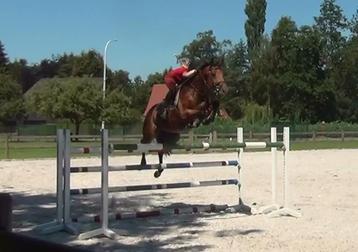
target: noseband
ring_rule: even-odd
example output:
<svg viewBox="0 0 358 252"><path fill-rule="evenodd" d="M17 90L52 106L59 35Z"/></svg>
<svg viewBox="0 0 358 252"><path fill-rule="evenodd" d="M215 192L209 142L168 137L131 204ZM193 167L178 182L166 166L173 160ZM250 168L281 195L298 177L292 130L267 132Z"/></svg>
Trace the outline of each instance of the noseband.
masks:
<svg viewBox="0 0 358 252"><path fill-rule="evenodd" d="M208 86L209 90L210 90L210 94L213 94L214 97L218 97L223 87L223 83L224 83L223 81L213 82L212 86L211 84L210 86L209 84L204 78L203 80L206 86ZM211 66L210 67L210 69L209 71L211 77L213 74L213 70Z"/></svg>

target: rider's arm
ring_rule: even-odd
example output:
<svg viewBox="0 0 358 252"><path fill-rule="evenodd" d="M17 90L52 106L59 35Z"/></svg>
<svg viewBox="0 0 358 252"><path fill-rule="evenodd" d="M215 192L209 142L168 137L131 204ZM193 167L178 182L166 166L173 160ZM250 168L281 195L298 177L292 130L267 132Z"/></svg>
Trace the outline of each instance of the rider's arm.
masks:
<svg viewBox="0 0 358 252"><path fill-rule="evenodd" d="M188 77L195 73L196 71L196 69L192 69L191 71L185 72L183 74L184 77Z"/></svg>

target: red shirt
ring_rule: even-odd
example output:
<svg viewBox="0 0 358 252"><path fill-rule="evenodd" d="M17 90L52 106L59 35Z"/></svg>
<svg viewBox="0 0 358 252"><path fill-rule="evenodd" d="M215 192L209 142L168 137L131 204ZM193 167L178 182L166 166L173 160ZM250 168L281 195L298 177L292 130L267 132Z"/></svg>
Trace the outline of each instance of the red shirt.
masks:
<svg viewBox="0 0 358 252"><path fill-rule="evenodd" d="M177 83L181 81L183 78L183 73L187 72L189 70L183 66L176 68L170 71L166 76L167 77L174 79Z"/></svg>

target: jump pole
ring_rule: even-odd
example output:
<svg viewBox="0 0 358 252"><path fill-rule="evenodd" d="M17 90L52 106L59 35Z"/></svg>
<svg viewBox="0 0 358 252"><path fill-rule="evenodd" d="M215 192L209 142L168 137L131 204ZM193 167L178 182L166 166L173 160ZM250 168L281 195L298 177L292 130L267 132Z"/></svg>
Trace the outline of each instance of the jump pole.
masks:
<svg viewBox="0 0 358 252"><path fill-rule="evenodd" d="M283 151L283 168L282 166L283 180L282 188L283 194L283 205L279 205L277 197L277 147L281 146L277 140L277 133L276 128L272 127L270 136L271 140L270 144L265 145L271 148L271 157L272 161L271 168L271 179L272 201L271 205L265 206L260 208L257 212L264 214L268 214L269 217L290 216L297 217L301 217L301 213L288 207L288 186L289 182L288 171L287 167L288 155L290 148L290 135L289 127L284 127L283 132L283 144L281 148ZM263 148L265 143L263 142L246 142L245 148ZM238 128L238 141L239 143L243 142L243 132L242 128ZM243 163L242 154L243 150L240 151L241 155L239 154L241 166ZM242 182L242 177L240 181Z"/></svg>
<svg viewBox="0 0 358 252"><path fill-rule="evenodd" d="M237 211L246 213L249 212L251 213L251 208L243 203L242 198L243 198L242 194L241 185L240 183L238 190L239 199L239 203L237 207ZM238 180L242 183L243 176L242 173L242 161L243 147L239 147L237 150L237 152L239 163L237 167L238 171ZM243 133L243 128L237 128L237 143L242 144L244 144Z"/></svg>
<svg viewBox="0 0 358 252"><path fill-rule="evenodd" d="M70 217L70 212L69 205L65 203L68 201L69 203L69 189L66 190L67 185L69 185L69 181L70 177L66 170L66 165L70 166L69 162L70 134L70 130L57 129L57 160L56 164L57 168L56 193L56 218L54 221L37 226L34 230L39 230L43 234L48 234L60 231L63 231L72 234L77 234L78 232L76 228L72 224Z"/></svg>
<svg viewBox="0 0 358 252"><path fill-rule="evenodd" d="M114 231L108 228L108 220L109 222L108 213L108 170L109 148L108 149L109 144L108 135L108 129L101 129L101 149L102 147L101 156L101 164L102 168L101 175L101 211L100 216L101 228L97 229L80 234L78 238L81 239L87 239L98 236L102 235L107 237L111 239L116 239L117 235ZM68 171L70 174L70 167L68 167ZM68 189L70 190L70 185L68 185Z"/></svg>
<svg viewBox="0 0 358 252"><path fill-rule="evenodd" d="M282 168L283 176L283 207L279 209L272 211L269 215L269 217L290 216L296 217L297 218L302 216L303 215L299 212L295 210L288 207L288 196L289 186L288 188L289 181L287 165L288 161L288 154L290 150L290 134L289 127L284 127L283 132L283 140L285 148L284 147L283 154L283 170Z"/></svg>
<svg viewBox="0 0 358 252"><path fill-rule="evenodd" d="M269 213L277 210L280 209L280 206L277 202L277 186L276 188L277 182L277 148L275 147L271 147L271 188L272 200L271 205L265 206L260 208L259 212L264 214L268 214ZM275 127L271 127L271 134L270 136L271 142L277 142L277 131ZM284 149L286 147L284 142Z"/></svg>

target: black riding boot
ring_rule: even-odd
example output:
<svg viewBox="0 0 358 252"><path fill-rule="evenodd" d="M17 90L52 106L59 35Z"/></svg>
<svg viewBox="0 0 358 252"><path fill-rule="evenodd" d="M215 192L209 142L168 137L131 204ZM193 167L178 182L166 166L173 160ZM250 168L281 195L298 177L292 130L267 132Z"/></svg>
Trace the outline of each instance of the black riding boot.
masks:
<svg viewBox="0 0 358 252"><path fill-rule="evenodd" d="M164 100L167 103L165 104L172 105L174 104L174 102L176 94L177 86L169 90Z"/></svg>
<svg viewBox="0 0 358 252"><path fill-rule="evenodd" d="M159 117L160 120L164 121L166 120L168 115L168 111L170 108L174 103L174 101L176 93L176 87L171 89L170 89L167 94L163 101L159 104L157 109Z"/></svg>

